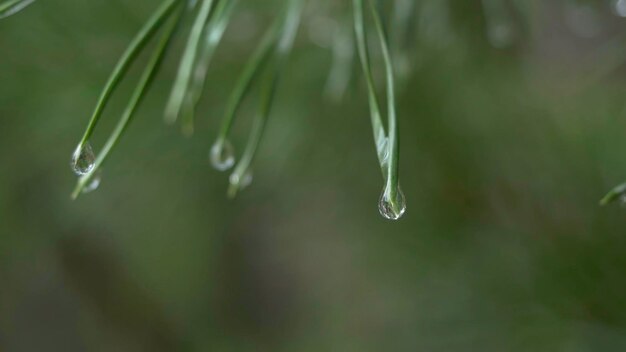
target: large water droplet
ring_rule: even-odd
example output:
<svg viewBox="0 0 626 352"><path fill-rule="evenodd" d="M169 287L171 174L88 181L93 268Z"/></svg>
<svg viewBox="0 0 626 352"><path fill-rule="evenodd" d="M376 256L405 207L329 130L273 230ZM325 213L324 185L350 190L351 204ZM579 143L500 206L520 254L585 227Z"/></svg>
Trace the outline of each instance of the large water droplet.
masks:
<svg viewBox="0 0 626 352"><path fill-rule="evenodd" d="M94 191L100 186L101 180L101 171L98 170L87 185L83 188L82 192L85 193L89 193Z"/></svg>
<svg viewBox="0 0 626 352"><path fill-rule="evenodd" d="M79 145L75 151L72 157L71 166L74 172L79 176L85 175L93 170L95 163L95 155L91 146L88 142L83 145Z"/></svg>
<svg viewBox="0 0 626 352"><path fill-rule="evenodd" d="M397 220L401 218L404 214L406 210L406 204L405 197L399 185L394 200L391 199L391 193L386 187L383 191L379 201L379 210L381 215L387 219L392 220Z"/></svg>
<svg viewBox="0 0 626 352"><path fill-rule="evenodd" d="M234 149L231 143L227 140L218 140L211 149L210 156L210 160L213 167L219 171L225 171L231 168L235 164L235 160Z"/></svg>

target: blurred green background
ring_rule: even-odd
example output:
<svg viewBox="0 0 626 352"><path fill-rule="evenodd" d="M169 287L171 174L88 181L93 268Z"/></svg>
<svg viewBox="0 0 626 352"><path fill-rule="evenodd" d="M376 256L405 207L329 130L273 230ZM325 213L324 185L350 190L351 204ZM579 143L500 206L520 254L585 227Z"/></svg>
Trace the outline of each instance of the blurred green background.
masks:
<svg viewBox="0 0 626 352"><path fill-rule="evenodd" d="M252 186L233 201L226 199L227 175L212 170L207 159L227 97L256 40L283 1L242 1L212 68L193 138L183 138L176 127L163 126L162 110L176 70L185 28L131 127L106 165L100 190L71 202L69 195L75 181L68 162L107 77L127 43L157 5L154 0L42 0L0 23L0 351L626 351L626 212L618 206L601 208L597 204L603 194L626 177L626 21L615 14L612 1L521 1L526 12L514 12L514 2L507 2L515 35L502 45L489 41L489 21L479 1L417 0L411 74L403 76L398 100L401 128L401 181L409 204L402 221L388 222L378 215L377 202L383 184L375 155L363 82L356 77L341 103L329 103L322 93L333 58L327 44L335 34L333 22L346 18L349 2L311 1L292 59L286 70L257 163ZM107 111L93 143L98 151L117 118L132 86L126 83ZM243 111L233 141L241 152L255 104L253 100Z"/></svg>

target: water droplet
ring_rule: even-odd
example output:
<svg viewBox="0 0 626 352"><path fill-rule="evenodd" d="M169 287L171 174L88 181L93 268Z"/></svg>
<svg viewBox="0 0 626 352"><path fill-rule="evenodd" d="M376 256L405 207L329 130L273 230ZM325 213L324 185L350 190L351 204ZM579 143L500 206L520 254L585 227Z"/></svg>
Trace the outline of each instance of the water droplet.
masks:
<svg viewBox="0 0 626 352"><path fill-rule="evenodd" d="M227 140L218 140L211 149L210 156L210 160L213 167L219 171L225 171L231 168L235 163L234 149L231 143Z"/></svg>
<svg viewBox="0 0 626 352"><path fill-rule="evenodd" d="M97 171L88 184L83 188L82 192L85 193L89 193L94 191L100 186L101 180L101 171Z"/></svg>
<svg viewBox="0 0 626 352"><path fill-rule="evenodd" d="M79 176L87 174L93 170L95 163L95 155L91 146L88 142L83 145L79 145L75 151L72 157L71 165L74 172Z"/></svg>
<svg viewBox="0 0 626 352"><path fill-rule="evenodd" d="M399 185L395 196L395 200L392 201L390 191L386 188L384 189L380 198L379 205L379 210L381 215L387 219L392 220L397 220L401 218L404 214L406 210L406 204L405 197Z"/></svg>

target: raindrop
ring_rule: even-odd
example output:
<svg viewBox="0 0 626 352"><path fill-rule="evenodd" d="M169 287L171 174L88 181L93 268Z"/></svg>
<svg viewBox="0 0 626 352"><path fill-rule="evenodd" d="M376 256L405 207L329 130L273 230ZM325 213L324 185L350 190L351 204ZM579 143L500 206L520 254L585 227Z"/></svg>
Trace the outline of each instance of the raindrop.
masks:
<svg viewBox="0 0 626 352"><path fill-rule="evenodd" d="M216 170L221 171L225 171L231 168L235 163L234 149L231 143L227 140L220 140L215 143L211 149L210 154L210 160L212 165Z"/></svg>
<svg viewBox="0 0 626 352"><path fill-rule="evenodd" d="M74 172L79 176L87 174L93 170L95 163L95 155L91 146L88 141L84 144L78 146L73 155L71 162L71 166Z"/></svg>
<svg viewBox="0 0 626 352"><path fill-rule="evenodd" d="M83 188L82 192L85 193L89 193L95 191L100 186L101 180L101 171L97 171L97 172L91 179L89 183Z"/></svg>
<svg viewBox="0 0 626 352"><path fill-rule="evenodd" d="M406 210L406 204L405 197L399 185L396 194L395 200L392 201L390 192L386 187L383 191L379 203L379 210L381 215L387 219L392 220L397 220L401 218L404 214Z"/></svg>

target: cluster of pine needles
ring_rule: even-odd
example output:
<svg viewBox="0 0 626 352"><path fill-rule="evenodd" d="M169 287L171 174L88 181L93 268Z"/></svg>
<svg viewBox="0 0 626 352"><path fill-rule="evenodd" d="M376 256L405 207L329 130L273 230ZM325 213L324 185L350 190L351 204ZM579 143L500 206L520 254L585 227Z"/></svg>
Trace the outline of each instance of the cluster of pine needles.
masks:
<svg viewBox="0 0 626 352"><path fill-rule="evenodd" d="M169 124L180 123L184 134L193 134L195 112L205 87L211 60L229 26L230 20L239 0L204 0L191 2L183 0L164 0L140 30L121 57L104 88L86 129L72 156L72 167L79 178L72 194L73 198L97 188L100 182L101 168L135 116L141 102L147 93L178 29L185 13L193 12L193 21L183 50L171 93L164 112L165 122ZM230 171L228 194L232 198L252 181L252 164L264 135L280 76L294 44L305 5L304 0L288 0L267 30L246 63L227 102L216 140L210 150L210 163L219 171ZM399 219L405 212L405 200L399 185L398 169L399 159L398 127L396 114L394 65L379 8L373 0L353 0L355 40L367 84L372 124L379 161L385 183L379 204L380 213L388 219ZM106 106L122 80L126 78L129 69L152 41L156 42L137 84L119 121L99 153L95 153L89 141L96 130ZM240 157L235 157L235 149L229 140L231 130L243 101L252 93L254 86L258 102L248 140ZM382 113L372 72L366 26L368 20L372 23L381 49L386 78L387 104L387 124L383 122Z"/></svg>
<svg viewBox="0 0 626 352"><path fill-rule="evenodd" d="M106 83L83 135L72 156L72 168L79 178L71 197L94 190L99 186L102 166L126 131L159 71L161 63L170 50L170 44L186 18L192 19L171 92L164 110L164 121L169 124L180 123L183 134L192 134L194 129L194 116L207 81L211 61L228 28L234 13L242 0L163 0L136 35L122 55ZM338 27L331 46L333 62L326 90L331 99L341 99L351 78L352 67L358 60L366 87L376 151L384 182L379 204L380 213L386 218L396 220L404 214L406 207L399 180L400 151L396 102L397 81L411 69L411 44L417 4L423 4L422 12L444 9L448 0L435 1L397 0L388 3L378 0L352 0L351 13ZM216 140L210 149L210 163L219 171L230 171L228 194L232 198L252 181L252 166L270 116L278 83L295 41L305 8L305 0L285 0L284 5L248 59L226 104ZM515 29L513 17L528 17L530 4L515 0L481 0L488 41L496 48L507 47L521 31ZM148 59L117 124L98 154L94 153L90 141L111 98L133 64L149 49ZM257 95L258 105L250 129L250 135L240 157L236 157L235 149L228 138L243 101L253 92ZM0 19L12 15L31 4L36 0L9 0L0 3ZM626 202L626 183L615 188L601 200L602 206L620 200ZM374 72L383 72L385 97L382 105ZM377 60L372 59L372 43L378 43ZM392 8L390 18L384 15L387 8ZM372 69L380 61L380 70Z"/></svg>

